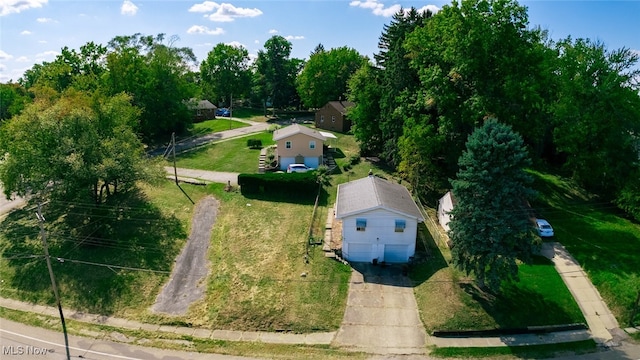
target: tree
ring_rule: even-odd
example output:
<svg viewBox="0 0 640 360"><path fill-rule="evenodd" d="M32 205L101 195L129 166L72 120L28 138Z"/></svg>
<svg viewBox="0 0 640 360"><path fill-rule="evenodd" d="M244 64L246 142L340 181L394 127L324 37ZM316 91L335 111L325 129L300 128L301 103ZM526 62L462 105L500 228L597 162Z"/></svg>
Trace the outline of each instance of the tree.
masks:
<svg viewBox="0 0 640 360"><path fill-rule="evenodd" d="M190 68L194 65L196 60L195 56L190 48L177 48L172 45L178 40L174 36L169 40L168 44L164 44L164 34L160 34L154 37L135 34L131 36L118 36L111 40L108 45L109 50L107 61L108 74L106 78L107 94L114 95L125 92L131 95L133 104L142 110L138 132L148 141L166 140L172 132L183 132L191 125L192 117L186 103L190 99L197 93L197 87L189 78L191 74Z"/></svg>
<svg viewBox="0 0 640 360"><path fill-rule="evenodd" d="M240 47L219 43L208 54L207 58L200 64L200 77L205 96L211 99L222 99L225 103L230 104L232 95L238 98L248 94L250 90L251 76L249 69L249 57L248 52L244 47Z"/></svg>
<svg viewBox="0 0 640 360"><path fill-rule="evenodd" d="M380 70L368 63L364 63L351 77L348 81L348 100L354 102L355 106L348 110L348 116L352 120L353 126L352 130L355 138L359 143L361 151L366 154L378 154L382 151L383 143L384 143L379 123L381 120L379 106L381 94L379 79L379 74Z"/></svg>
<svg viewBox="0 0 640 360"><path fill-rule="evenodd" d="M569 38L557 44L558 57L556 75L557 98L553 106L553 138L558 150L567 159L563 166L569 170L577 181L591 190L608 195L614 195L629 182L637 182L637 177L632 176L638 167L638 134L640 134L640 86L636 83L640 76L640 70L634 68L638 61L639 56L628 49L608 51L602 43L581 39L573 40Z"/></svg>
<svg viewBox="0 0 640 360"><path fill-rule="evenodd" d="M474 273L480 288L487 286L496 292L503 281L518 281L518 272L517 259L528 261L534 248L534 238L527 210L523 206L527 198L533 192L526 186L531 180L524 170L530 163L523 139L508 126L490 118L469 136L465 150L459 160L460 169L456 179L452 181L454 195L458 201L452 212L452 220L450 224L450 237L453 244L452 255L455 265L467 273Z"/></svg>
<svg viewBox="0 0 640 360"><path fill-rule="evenodd" d="M4 123L0 130L0 177L6 197L15 192L19 195L31 194L66 201L91 201L97 205L109 203L110 199L134 189L138 181L151 181L159 168L150 167L144 153L142 144L133 130L138 120L139 110L130 105L130 96L122 94L112 97L104 97L97 94L92 96L76 91L68 91L62 97L50 104L45 101L36 102L30 105L19 115Z"/></svg>
<svg viewBox="0 0 640 360"><path fill-rule="evenodd" d="M295 80L298 73L301 70L302 60L296 59L290 59L292 44L282 36L276 35L266 41L264 46L265 50L259 50L255 64L254 89L256 95L264 101L271 100L273 108L282 108L295 101L297 94L295 88Z"/></svg>
<svg viewBox="0 0 640 360"><path fill-rule="evenodd" d="M0 121L9 119L13 116L18 115L23 110L26 105L32 101L32 100L26 89L19 84L13 83L9 83L7 84L0 84Z"/></svg>
<svg viewBox="0 0 640 360"><path fill-rule="evenodd" d="M317 108L321 107L329 101L342 98L346 98L347 86L347 82L350 77L361 65L367 61L365 57L361 56L356 50L346 47L341 47L327 51L323 49L318 49L310 56L303 69L297 78L297 91L304 105L310 108Z"/></svg>

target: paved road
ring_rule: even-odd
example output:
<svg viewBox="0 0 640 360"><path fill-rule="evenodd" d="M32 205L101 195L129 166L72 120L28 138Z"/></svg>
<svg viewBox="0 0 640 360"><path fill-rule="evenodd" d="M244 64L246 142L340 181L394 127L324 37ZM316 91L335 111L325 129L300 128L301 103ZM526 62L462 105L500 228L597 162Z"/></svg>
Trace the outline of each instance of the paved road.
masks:
<svg viewBox="0 0 640 360"><path fill-rule="evenodd" d="M114 333L109 334L120 342L102 338L95 339L76 336L69 336L69 346L71 359L110 360L116 359L131 360L137 359L145 360L248 360L253 358L214 354L209 354L186 351L179 351L146 347L126 343L122 341L131 341L122 334ZM63 335L59 332L52 331L25 325L4 319L0 319L0 358L7 359L33 360L37 359L52 360L61 360L66 359L66 353Z"/></svg>
<svg viewBox="0 0 640 360"><path fill-rule="evenodd" d="M182 315L186 313L190 305L203 297L205 284L202 283L202 279L206 278L209 269L207 257L207 253L211 236L211 232L217 216L218 202L215 198L208 196L200 201L196 206L192 220L191 231L186 245L176 260L169 280L158 295L152 310L156 312L167 313L173 315Z"/></svg>
<svg viewBox="0 0 640 360"><path fill-rule="evenodd" d="M271 124L260 122L256 122L234 118L232 119L234 120L250 124L250 126L241 128L212 133L201 136L187 138L176 142L176 152L179 153L209 143L227 139L249 135L253 133L265 131L268 129ZM155 149L148 152L149 155L156 156L163 155L167 149L165 146L161 148Z"/></svg>
<svg viewBox="0 0 640 360"><path fill-rule="evenodd" d="M408 278L402 275L400 266L389 266L385 267L362 263L358 263L353 266L344 318L333 344L340 347L377 354L422 354L426 353L427 335L419 316L417 305L413 291L413 286Z"/></svg>
<svg viewBox="0 0 640 360"><path fill-rule="evenodd" d="M25 200L20 197L16 197L12 200L8 200L4 194L4 189L0 185L0 216L9 212L14 209L22 206L25 204Z"/></svg>
<svg viewBox="0 0 640 360"><path fill-rule="evenodd" d="M177 168L178 178L180 179L187 180L191 179L198 180L205 182L223 183L225 184L229 183L232 185L237 185L238 181L238 177L239 173L227 172L219 172L202 170L181 168ZM174 174L174 168L169 166L164 168L167 173L167 177L173 178Z"/></svg>

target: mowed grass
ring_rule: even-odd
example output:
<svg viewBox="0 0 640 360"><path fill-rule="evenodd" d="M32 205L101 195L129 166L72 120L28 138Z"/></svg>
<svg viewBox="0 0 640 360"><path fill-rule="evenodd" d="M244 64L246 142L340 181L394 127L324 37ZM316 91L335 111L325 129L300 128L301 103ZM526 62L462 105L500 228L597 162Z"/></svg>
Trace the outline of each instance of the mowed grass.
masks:
<svg viewBox="0 0 640 360"><path fill-rule="evenodd" d="M535 171L530 171L534 178L534 183L539 195L534 204L540 215L549 221L555 230L555 241L562 243L588 274L591 280L622 327L629 326L636 298L640 290L640 225L628 219L607 199L596 197L582 190L570 180L559 176ZM634 320L634 324L640 324L640 313Z"/></svg>
<svg viewBox="0 0 640 360"><path fill-rule="evenodd" d="M211 267L210 276L207 281L207 296L190 309L187 320L195 326L202 326L220 329L307 332L320 331L334 331L339 327L345 306L350 268L336 261L325 258L321 246L311 247L308 264L304 259L315 194L303 197L291 196L278 197L267 200L247 198L238 192L225 193L219 185L211 185L212 191L221 202L221 206L213 233L210 251Z"/></svg>
<svg viewBox="0 0 640 360"><path fill-rule="evenodd" d="M464 330L515 329L537 326L584 323L584 319L579 308L550 261L542 257L537 257L532 265L519 265L520 283L504 283L499 293L495 294L479 290L473 283L473 278L468 277L450 264L451 257L450 250L445 247L437 247L431 236L425 229L421 234L426 240L428 252L426 260L412 267L410 275L415 284L414 291L424 324L428 332L439 330L451 331ZM435 216L435 211L430 209L430 216Z"/></svg>
<svg viewBox="0 0 640 360"><path fill-rule="evenodd" d="M43 208L50 254L53 258L52 267L56 277L63 306L85 312L143 319L161 287L167 280L175 259L188 237L193 206L177 187L169 182L154 188L145 187L136 197L116 207L107 207L103 211L87 216L87 210L94 205L88 204L51 202ZM30 209L12 212L0 225L0 278L4 279L0 286L0 296L41 304L55 305L55 300L51 287L35 217ZM203 188L183 185L185 189L195 201L205 195ZM84 224L71 228L62 220L66 217L73 217ZM65 261L55 261L58 257Z"/></svg>
<svg viewBox="0 0 640 360"><path fill-rule="evenodd" d="M258 139L262 141L263 147L271 145L276 143L272 140L273 134L266 132L262 132L239 138L213 143L199 148L195 150L186 152L177 156L177 166L183 168L228 172L255 173L258 171L260 149L251 149L247 147L247 140L252 139Z"/></svg>
<svg viewBox="0 0 640 360"><path fill-rule="evenodd" d="M237 121L222 117L208 120L193 124L193 127L191 131L191 135L201 135L235 129L250 126L249 124L243 122Z"/></svg>

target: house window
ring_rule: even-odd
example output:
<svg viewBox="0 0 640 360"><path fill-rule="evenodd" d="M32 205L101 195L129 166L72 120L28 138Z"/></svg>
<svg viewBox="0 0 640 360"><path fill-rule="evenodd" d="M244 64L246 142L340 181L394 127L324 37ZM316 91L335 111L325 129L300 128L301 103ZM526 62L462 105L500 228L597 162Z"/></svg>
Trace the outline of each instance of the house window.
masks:
<svg viewBox="0 0 640 360"><path fill-rule="evenodd" d="M366 219L359 218L357 219L356 220L356 230L359 231L365 231L366 227Z"/></svg>
<svg viewBox="0 0 640 360"><path fill-rule="evenodd" d="M332 122L335 122L335 117L336 116L332 115Z"/></svg>
<svg viewBox="0 0 640 360"><path fill-rule="evenodd" d="M314 149L316 148L316 144L315 141L310 141L309 143L309 147L310 149Z"/></svg>
<svg viewBox="0 0 640 360"><path fill-rule="evenodd" d="M406 221L404 220L395 220L395 232L404 232L404 231L406 227Z"/></svg>
<svg viewBox="0 0 640 360"><path fill-rule="evenodd" d="M286 141L285 146L285 148L290 149L291 149L292 145L291 141Z"/></svg>
<svg viewBox="0 0 640 360"><path fill-rule="evenodd" d="M320 121L321 123L324 122L324 115L321 115L320 117Z"/></svg>

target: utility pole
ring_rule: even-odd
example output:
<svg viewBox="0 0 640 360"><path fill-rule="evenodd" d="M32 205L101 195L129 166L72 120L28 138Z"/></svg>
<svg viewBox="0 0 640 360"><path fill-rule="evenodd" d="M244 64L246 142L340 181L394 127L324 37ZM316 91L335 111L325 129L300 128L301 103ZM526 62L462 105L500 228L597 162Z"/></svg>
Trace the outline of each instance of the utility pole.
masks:
<svg viewBox="0 0 640 360"><path fill-rule="evenodd" d="M230 113L229 120L229 128L231 131L232 126L231 117L232 119L233 111L233 95L231 92L230 99L230 105L229 109Z"/></svg>
<svg viewBox="0 0 640 360"><path fill-rule="evenodd" d="M176 147L175 140L175 132L173 132L172 135L172 150L173 162L175 181L176 185L178 185L179 187L177 172L176 162L175 145Z"/></svg>
<svg viewBox="0 0 640 360"><path fill-rule="evenodd" d="M52 268L46 240L46 233L44 229L44 225L45 219L41 212L41 208L42 204L39 202L37 209L36 215L40 225L40 232L43 244L44 251L51 282L54 293L56 300L62 324L64 337L67 360L70 360L70 356L68 339L65 321L56 282Z"/></svg>

